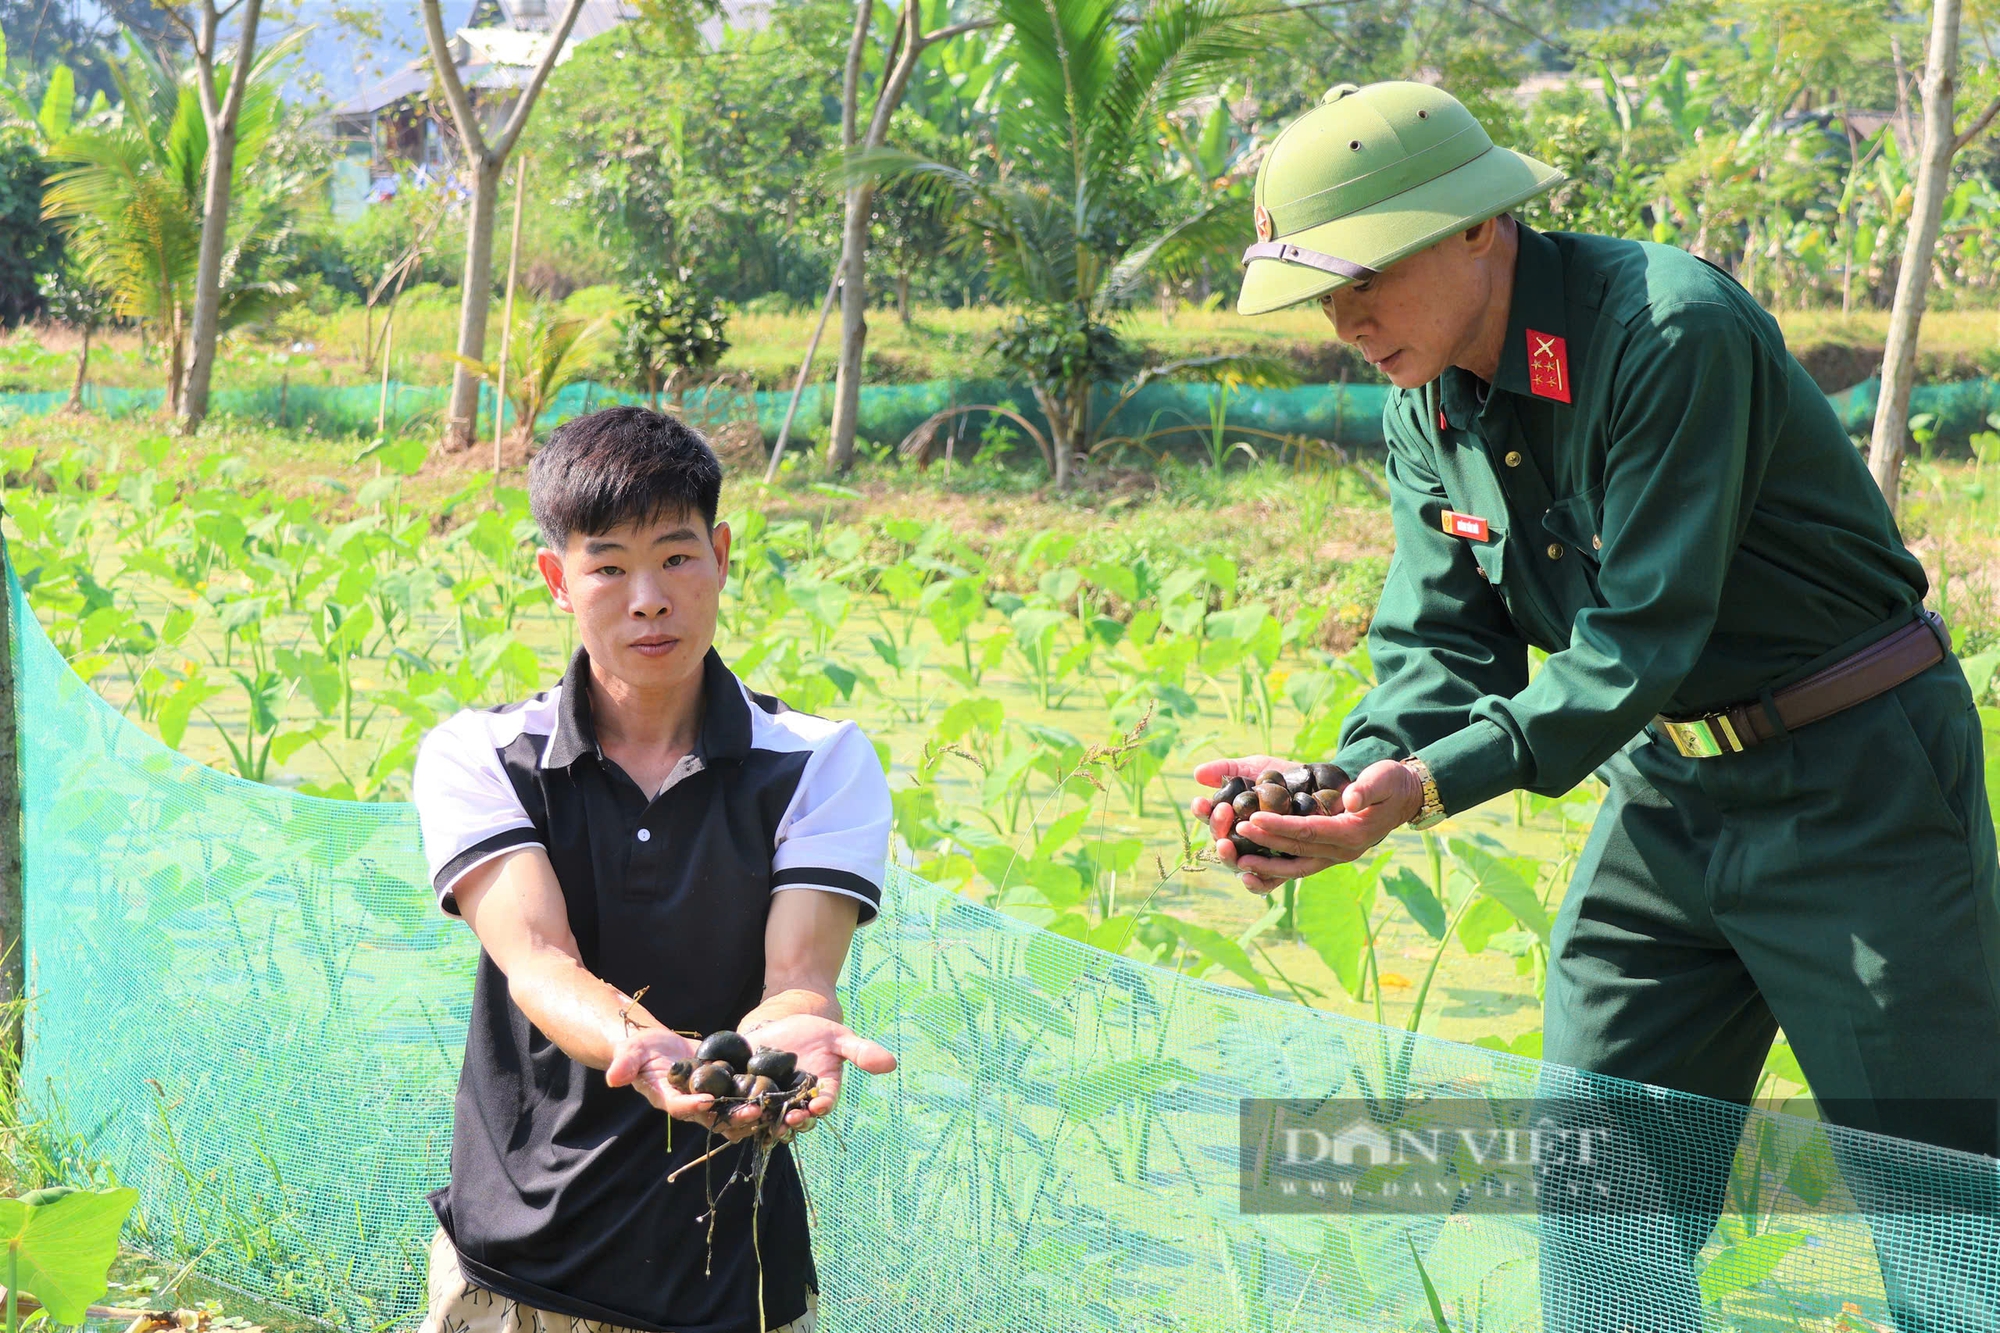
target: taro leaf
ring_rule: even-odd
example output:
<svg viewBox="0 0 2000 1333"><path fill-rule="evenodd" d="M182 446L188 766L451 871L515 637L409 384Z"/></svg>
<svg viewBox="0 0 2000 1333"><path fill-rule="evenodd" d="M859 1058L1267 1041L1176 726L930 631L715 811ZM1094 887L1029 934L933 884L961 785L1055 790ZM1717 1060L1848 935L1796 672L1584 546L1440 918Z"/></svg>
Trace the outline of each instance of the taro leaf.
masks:
<svg viewBox="0 0 2000 1333"><path fill-rule="evenodd" d="M1125 564L1109 561L1102 561L1086 567L1082 572L1084 578L1101 589L1118 597L1128 604L1135 603L1139 600L1138 578L1133 569Z"/></svg>
<svg viewBox="0 0 2000 1333"><path fill-rule="evenodd" d="M1371 867L1359 867L1351 863L1331 867L1300 881L1296 900L1298 926L1307 943L1323 958L1348 992L1358 998L1365 975L1362 959L1368 944L1369 919L1382 860L1378 859Z"/></svg>
<svg viewBox="0 0 2000 1333"><path fill-rule="evenodd" d="M1081 584L1082 578L1076 569L1065 567L1045 572L1038 581L1039 590L1059 605L1071 602Z"/></svg>
<svg viewBox="0 0 2000 1333"><path fill-rule="evenodd" d="M1493 938L1507 929L1513 919L1505 907L1492 898L1480 898L1459 919L1457 933L1468 954L1478 954L1484 951Z"/></svg>
<svg viewBox="0 0 2000 1333"><path fill-rule="evenodd" d="M1719 1251L1698 1275L1698 1283L1704 1303L1714 1304L1728 1295L1751 1288L1764 1281L1785 1257L1807 1238L1804 1232L1764 1232L1746 1238Z"/></svg>
<svg viewBox="0 0 2000 1333"><path fill-rule="evenodd" d="M1440 940L1444 938L1447 921L1445 909L1430 888L1419 875L1405 866L1381 881L1384 888L1405 907L1409 914L1433 939Z"/></svg>
<svg viewBox="0 0 2000 1333"><path fill-rule="evenodd" d="M1197 1079L1196 1072L1176 1059L1159 1060L1134 1058L1107 1063L1058 1081L1056 1092L1058 1103L1077 1122L1088 1122L1121 1105L1140 1102L1159 1092Z"/></svg>
<svg viewBox="0 0 2000 1333"><path fill-rule="evenodd" d="M196 673L180 684L176 690L160 703L155 713L155 720L162 739L170 748L179 750L194 709L208 699L223 692L222 687L211 684L203 678L197 669Z"/></svg>
<svg viewBox="0 0 2000 1333"><path fill-rule="evenodd" d="M1086 937L1086 943L1114 954L1122 954L1135 935L1138 922L1133 916L1118 914L1107 918L1091 928Z"/></svg>
<svg viewBox="0 0 2000 1333"><path fill-rule="evenodd" d="M329 723L322 722L304 730L288 731L274 736L270 745L270 757L281 765L287 763L299 750L329 734L332 728Z"/></svg>
<svg viewBox="0 0 2000 1333"><path fill-rule="evenodd" d="M1546 944L1549 940L1551 925L1545 910L1533 891L1532 882L1523 876L1519 865L1526 858L1502 858L1467 840L1455 838L1450 841L1449 847L1460 866L1473 881L1475 890L1498 902L1524 927L1532 931Z"/></svg>
<svg viewBox="0 0 2000 1333"><path fill-rule="evenodd" d="M1238 567L1236 562L1226 555L1216 553L1208 556L1204 561L1202 575L1207 581L1226 594L1235 591L1238 578Z"/></svg>
<svg viewBox="0 0 2000 1333"><path fill-rule="evenodd" d="M1039 990L1052 998L1060 998L1066 994L1084 970L1085 960L1083 953L1071 940L1060 938L1053 931L1032 936L1025 947L1024 969Z"/></svg>
<svg viewBox="0 0 2000 1333"><path fill-rule="evenodd" d="M939 739L946 742L956 741L975 728L988 735L997 735L1005 717L1005 706L1001 701L984 695L971 695L955 701L940 718L936 730Z"/></svg>
<svg viewBox="0 0 2000 1333"><path fill-rule="evenodd" d="M18 1290L39 1300L57 1325L81 1325L86 1319L88 1306L106 1293L109 1268L117 1255L119 1234L139 1195L135 1189L121 1188L100 1192L43 1190L19 1199L0 1199L0 1235L18 1266Z"/></svg>
<svg viewBox="0 0 2000 1333"><path fill-rule="evenodd" d="M1234 940L1210 928L1184 921L1173 920L1173 928L1183 943L1200 958L1209 967L1220 966L1247 982L1260 994L1270 995L1270 984L1256 968L1244 948Z"/></svg>
<svg viewBox="0 0 2000 1333"><path fill-rule="evenodd" d="M1539 1028L1521 1034L1510 1040L1495 1034L1489 1034L1476 1039L1471 1043L1476 1046L1539 1060L1543 1051L1543 1033Z"/></svg>
<svg viewBox="0 0 2000 1333"><path fill-rule="evenodd" d="M1050 825L1037 842L1034 853L1037 859L1051 858L1079 834L1089 819L1092 810L1086 806L1059 818Z"/></svg>

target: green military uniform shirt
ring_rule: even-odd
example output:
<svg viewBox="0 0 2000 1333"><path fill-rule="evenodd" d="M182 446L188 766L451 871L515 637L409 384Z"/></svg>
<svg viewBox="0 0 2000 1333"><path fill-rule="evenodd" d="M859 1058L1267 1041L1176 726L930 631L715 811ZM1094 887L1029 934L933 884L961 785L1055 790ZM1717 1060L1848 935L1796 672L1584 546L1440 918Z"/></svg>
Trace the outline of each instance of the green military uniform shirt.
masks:
<svg viewBox="0 0 2000 1333"><path fill-rule="evenodd" d="M1924 573L1825 397L1785 348L1777 322L1724 272L1673 247L1521 228L1506 346L1491 389L1456 367L1426 387L1393 392L1384 415L1396 549L1368 639L1379 683L1349 717L1334 761L1352 776L1375 761L1417 755L1430 766L1446 811L1456 813L1517 787L1553 796L1569 789L1627 744L1657 714L1693 713L1754 699L1834 661L1907 620L1928 589ZM1527 644L1551 654L1530 681Z"/></svg>

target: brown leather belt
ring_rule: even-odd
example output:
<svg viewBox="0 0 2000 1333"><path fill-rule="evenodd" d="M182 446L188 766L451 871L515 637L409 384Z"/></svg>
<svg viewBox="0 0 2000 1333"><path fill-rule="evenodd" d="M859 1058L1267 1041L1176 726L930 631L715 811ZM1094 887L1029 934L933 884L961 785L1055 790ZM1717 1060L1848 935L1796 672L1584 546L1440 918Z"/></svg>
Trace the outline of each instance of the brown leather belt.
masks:
<svg viewBox="0 0 2000 1333"><path fill-rule="evenodd" d="M1786 732L1819 720L1886 692L1943 659L1948 635L1939 616L1925 608L1917 621L1769 697ZM1686 718L1655 717L1654 722L1682 755L1691 758L1707 758L1748 749L1780 734L1761 700L1754 700L1711 713Z"/></svg>

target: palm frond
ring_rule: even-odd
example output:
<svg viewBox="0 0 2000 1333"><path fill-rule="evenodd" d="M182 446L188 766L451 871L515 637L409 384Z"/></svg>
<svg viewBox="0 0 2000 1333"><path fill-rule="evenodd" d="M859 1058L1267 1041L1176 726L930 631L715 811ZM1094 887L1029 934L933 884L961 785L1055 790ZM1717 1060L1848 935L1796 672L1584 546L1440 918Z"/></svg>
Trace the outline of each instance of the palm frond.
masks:
<svg viewBox="0 0 2000 1333"><path fill-rule="evenodd" d="M1157 275L1172 279L1187 276L1199 269L1201 261L1234 244L1245 233L1244 201L1232 195L1216 198L1205 207L1161 232L1120 259L1105 280L1096 297L1099 309L1108 309L1134 299L1147 275Z"/></svg>
<svg viewBox="0 0 2000 1333"><path fill-rule="evenodd" d="M1128 170L1137 149L1150 138L1150 129L1160 111L1175 109L1194 97L1213 90L1227 71L1258 55L1259 41L1251 27L1240 22L1241 0L1181 0L1150 6L1121 52L1115 75L1108 81L1086 145L1088 174L1104 178Z"/></svg>

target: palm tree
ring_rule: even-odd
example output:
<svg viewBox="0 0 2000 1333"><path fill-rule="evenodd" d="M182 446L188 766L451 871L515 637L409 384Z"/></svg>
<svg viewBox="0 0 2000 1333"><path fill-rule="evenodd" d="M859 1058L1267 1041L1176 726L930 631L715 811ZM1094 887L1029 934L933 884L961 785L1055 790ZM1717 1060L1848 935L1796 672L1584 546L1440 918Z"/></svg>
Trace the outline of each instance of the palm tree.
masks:
<svg viewBox="0 0 2000 1333"><path fill-rule="evenodd" d="M991 176L893 151L858 154L850 171L868 177L914 177L943 196L957 223L960 249L986 258L996 289L1028 308L995 342L1001 360L1026 380L1051 427L1044 449L1057 489L1067 487L1074 459L1087 455L1098 425L1089 411L1092 384L1137 373L1145 379L1190 365L1143 368L1110 322L1152 276L1185 273L1245 230L1241 190L1222 182L1178 189L1159 148L1161 123L1256 54L1258 43L1237 0L1153 0L1135 15L1123 0L997 0L998 15L1009 28L1012 85L998 124L1001 168Z"/></svg>
<svg viewBox="0 0 2000 1333"><path fill-rule="evenodd" d="M583 378L595 354L606 322L562 315L553 304L538 302L531 309L525 328L514 333L506 370L506 387L516 423L515 436L533 442L535 422L565 388ZM493 381L498 378L499 365L460 357L459 364L477 380Z"/></svg>
<svg viewBox="0 0 2000 1333"><path fill-rule="evenodd" d="M176 79L144 47L132 40L130 59L113 69L122 107L67 129L47 149L52 162L73 164L50 177L44 189L44 216L58 222L84 275L112 294L115 314L147 322L166 354L166 416L179 415L202 226L207 128L192 79ZM282 217L260 208L233 235L224 253L220 325L226 329L260 316L295 290L292 284L251 279L256 257L270 251L287 229ZM258 158L275 120L276 89L270 68L293 48L289 43L273 49L254 66L242 109L234 167L239 179Z"/></svg>

